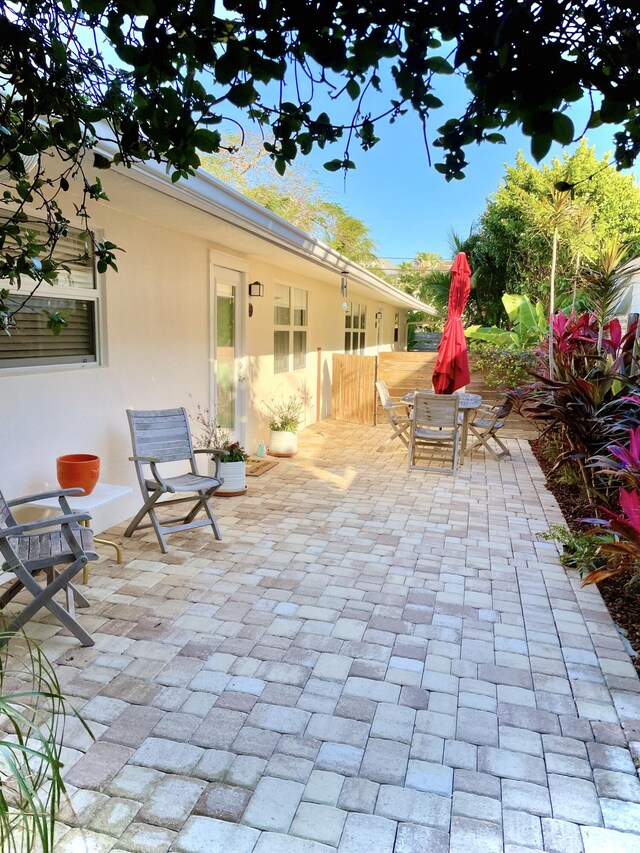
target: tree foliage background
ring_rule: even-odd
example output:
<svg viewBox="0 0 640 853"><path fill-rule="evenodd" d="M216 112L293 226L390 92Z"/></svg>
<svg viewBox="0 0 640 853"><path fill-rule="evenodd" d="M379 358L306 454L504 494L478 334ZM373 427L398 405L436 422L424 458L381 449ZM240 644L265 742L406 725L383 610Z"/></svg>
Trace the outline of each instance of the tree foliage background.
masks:
<svg viewBox="0 0 640 853"><path fill-rule="evenodd" d="M269 210L328 244L339 253L364 266L373 267L377 266L376 245L365 222L349 214L340 203L327 199L327 191L306 163L295 162L282 177L275 173L264 143L272 144L257 134L251 133L231 138L231 150L203 156L202 165L204 169Z"/></svg>
<svg viewBox="0 0 640 853"><path fill-rule="evenodd" d="M420 0L382 4L375 1L225 0L224 4L197 0L0 0L0 178L6 215L0 223L0 277L15 286L37 286L56 277L55 241L74 216L88 227L90 201L106 200L98 170L148 160L167 162L173 181L188 177L200 164L200 152L213 155L225 147L225 119L238 108L259 128L269 127L274 138L265 147L280 175L298 156L339 141L340 153L324 165L331 170L354 168L354 148L371 149L384 121L394 121L406 110L413 109L421 120L428 150L437 153L435 168L450 180L464 177L470 145L505 141L500 130L517 124L531 141L531 152L538 161L547 154L553 141L566 145L583 132L570 119L570 106L582 98L590 105L588 126L611 124L617 166L630 167L640 150L639 70L640 38L634 4L606 0L526 3L516 0ZM449 109L440 97L442 78L455 73L464 80L469 98L460 111ZM36 242L24 227L27 206L35 206L49 225L49 239ZM314 105L320 91L334 103L350 105L349 119L339 119ZM114 245L95 243L99 269L115 267ZM73 180L82 187L82 202L69 212L63 198ZM0 296L0 323L9 328L12 318ZM23 157L36 157L34 171L25 170ZM379 96L386 102L378 114L372 112Z"/></svg>
<svg viewBox="0 0 640 853"><path fill-rule="evenodd" d="M523 293L534 299L548 300L551 257L552 220L550 206L555 184L562 180L576 185L573 193L564 193L565 205L559 220L558 267L559 293L571 290L582 265L595 255L606 236L616 234L628 247L629 254L637 254L640 249L640 190L633 176L620 174L610 164L610 155L598 160L593 149L583 140L573 153L568 153L539 168L528 162L522 153L517 154L515 165L507 167L499 188L490 198L469 251L477 266L489 266L501 292ZM481 251L481 257L473 257Z"/></svg>
<svg viewBox="0 0 640 853"><path fill-rule="evenodd" d="M549 307L553 235L557 225L557 303L593 310L592 289L594 279L629 283L618 271L624 262L640 253L640 190L633 175L619 173L611 164L610 154L599 160L585 139L576 148L537 168L519 151L513 165L507 165L499 186L489 198L477 224L465 239L453 234L450 249L452 258L458 250L466 252L473 273L471 296L465 312L465 322L482 326L503 325L509 321L501 300L504 293L522 294ZM420 252L412 262L402 265L398 281L403 288L446 312L450 276L440 268L436 269L432 256ZM558 183L573 185L571 190L560 192L555 188ZM612 252L610 244L613 239L617 250Z"/></svg>

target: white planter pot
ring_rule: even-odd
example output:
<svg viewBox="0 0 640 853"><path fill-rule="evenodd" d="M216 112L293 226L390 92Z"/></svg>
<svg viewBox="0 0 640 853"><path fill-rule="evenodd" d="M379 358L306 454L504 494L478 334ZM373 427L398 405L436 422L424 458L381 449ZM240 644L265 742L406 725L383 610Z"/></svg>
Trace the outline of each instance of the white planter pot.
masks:
<svg viewBox="0 0 640 853"><path fill-rule="evenodd" d="M246 485L246 464L243 460L238 462L222 462L220 466L220 475L224 482L222 486L216 491L216 495L235 494L244 492ZM209 474L215 475L215 462L209 461Z"/></svg>
<svg viewBox="0 0 640 853"><path fill-rule="evenodd" d="M286 431L278 431L270 430L269 451L272 455L283 456L291 456L297 453L298 448L297 439L297 434Z"/></svg>

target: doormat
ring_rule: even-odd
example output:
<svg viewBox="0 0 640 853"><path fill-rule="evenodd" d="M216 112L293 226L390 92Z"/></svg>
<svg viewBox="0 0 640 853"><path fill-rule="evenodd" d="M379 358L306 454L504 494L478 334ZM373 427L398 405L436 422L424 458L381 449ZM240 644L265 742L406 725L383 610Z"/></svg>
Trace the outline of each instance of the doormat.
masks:
<svg viewBox="0 0 640 853"><path fill-rule="evenodd" d="M271 469L279 464L277 461L273 460L251 458L247 461L246 470L246 475L250 477L259 477Z"/></svg>

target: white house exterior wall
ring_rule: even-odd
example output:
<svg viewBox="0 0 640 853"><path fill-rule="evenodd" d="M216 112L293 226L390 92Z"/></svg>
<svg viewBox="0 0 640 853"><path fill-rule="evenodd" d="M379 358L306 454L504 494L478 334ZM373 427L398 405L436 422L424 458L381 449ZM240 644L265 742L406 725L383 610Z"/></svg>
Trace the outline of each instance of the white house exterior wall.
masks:
<svg viewBox="0 0 640 853"><path fill-rule="evenodd" d="M209 406L211 389L209 309L211 252L230 252L226 246L180 230L180 203L170 199L158 202L176 207L175 229L159 224L151 209L149 219L124 212L125 202L115 193L114 203L97 205L91 225L125 250L118 258L119 272L103 275L101 308L106 356L104 364L96 366L0 371L0 488L10 497L57 486L54 461L58 455L77 452L95 453L101 457L101 481L134 487L133 495L95 513L93 527L98 531L133 514L140 502L132 464L127 460L131 452L125 409L158 409L182 405L194 409L197 402ZM315 422L317 397L317 347L322 347L321 418L330 415L331 354L344 351L344 315L338 280L330 284L236 252L245 270L245 282L259 280L265 285L265 297L252 299L254 315L246 319L248 380L246 445L253 452L259 439L268 437L263 401L293 390L306 394L305 424ZM309 290L307 369L273 375L273 322L274 288L277 282ZM348 298L367 305L366 352L376 353L375 313L384 312L381 348L393 349L393 319L397 312L404 321L405 310L353 289Z"/></svg>

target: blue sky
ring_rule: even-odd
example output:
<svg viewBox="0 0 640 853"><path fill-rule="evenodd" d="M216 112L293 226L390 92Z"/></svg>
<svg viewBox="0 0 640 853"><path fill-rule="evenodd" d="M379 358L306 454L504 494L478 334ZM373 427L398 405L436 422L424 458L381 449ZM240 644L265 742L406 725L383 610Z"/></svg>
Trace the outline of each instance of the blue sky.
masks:
<svg viewBox="0 0 640 853"><path fill-rule="evenodd" d="M358 168L349 172L346 183L342 172L331 173L321 167L325 161L343 157L344 142L340 141L332 147L314 151L304 159L313 168L320 183L326 187L331 198L368 224L378 247L378 255L398 262L411 259L419 251L436 252L449 258L449 233L452 229L462 236L466 235L483 210L488 196L497 189L505 164L512 164L520 148L531 162L530 142L516 126L504 132L508 144L494 145L487 143L469 148L467 158L470 162L464 180L447 183L442 175L429 167L420 122L410 110L392 125L383 120L375 128L380 141L369 152L363 152L354 141L349 154ZM459 77L439 78L437 93L446 105L434 112L430 138L434 138L436 129L448 118L462 113L468 92ZM587 138L599 157L612 150L612 136L617 128L610 126L590 131ZM314 115L325 109L334 121L346 120L348 113L317 92L314 101ZM575 105L571 113L577 132L582 130L588 118L587 103L585 99ZM377 95L373 108L382 112L395 92ZM563 149L555 144L546 159L550 160ZM433 162L440 160L440 150L431 148ZM246 117L238 116L244 128L252 129ZM343 105L349 110L351 101Z"/></svg>
<svg viewBox="0 0 640 853"><path fill-rule="evenodd" d="M343 156L345 142L341 141L300 159L311 166L320 184L327 188L328 197L368 224L381 256L398 263L412 258L420 251L440 253L444 257L450 257L449 234L452 229L464 237L483 211L487 197L497 189L506 164L513 164L518 150L522 150L531 162L530 141L515 127L502 131L507 140L505 145L482 144L467 150L468 165L465 180L447 183L442 175L429 166L420 123L414 113L410 110L391 125L384 119L375 126L380 141L369 152L363 152L354 141L349 154L358 167L349 173L346 183L342 172L331 173L322 168L324 162ZM436 136L436 130L446 119L462 114L469 94L461 78L456 76L438 76L435 92L445 105L434 112L428 136L430 141ZM316 87L313 102L313 115L326 110L334 122L350 121L354 104L345 97L344 102L332 103L320 88ZM389 75L381 71L383 93L371 93L366 106L373 114L385 112L396 92ZM589 132L588 140L600 158L611 151L615 126L606 126ZM588 101L584 98L569 111L578 133L582 131L588 119ZM245 113L226 104L221 110L250 131L255 129ZM225 122L219 127L223 133L237 134L237 125ZM555 144L546 159L550 160L563 150ZM278 87L271 83L267 88L277 101ZM285 86L284 97L297 100L295 93ZM109 47L104 50L109 60L119 64ZM433 162L440 160L440 150L431 148Z"/></svg>
<svg viewBox="0 0 640 853"><path fill-rule="evenodd" d="M351 153L357 168L350 172L345 185L342 173L328 173L321 164L342 153L339 147L329 156L326 151L313 153L309 159L318 172L319 179L331 192L335 200L368 224L379 247L379 257L410 260L418 251L438 252L445 257L450 257L449 233L451 229L465 237L484 209L487 197L497 189L506 164L512 164L519 148L532 163L529 140L516 127L505 132L507 145L482 144L468 149L468 163L465 180L447 183L442 175L429 167L420 124L415 115L408 114L391 126L381 124L378 133L380 141L369 153L353 148ZM594 145L599 158L612 149L611 139L615 128L609 127L590 132L587 137L589 144ZM554 146L546 160L560 153L560 146ZM437 163L439 150L431 149L432 159Z"/></svg>

